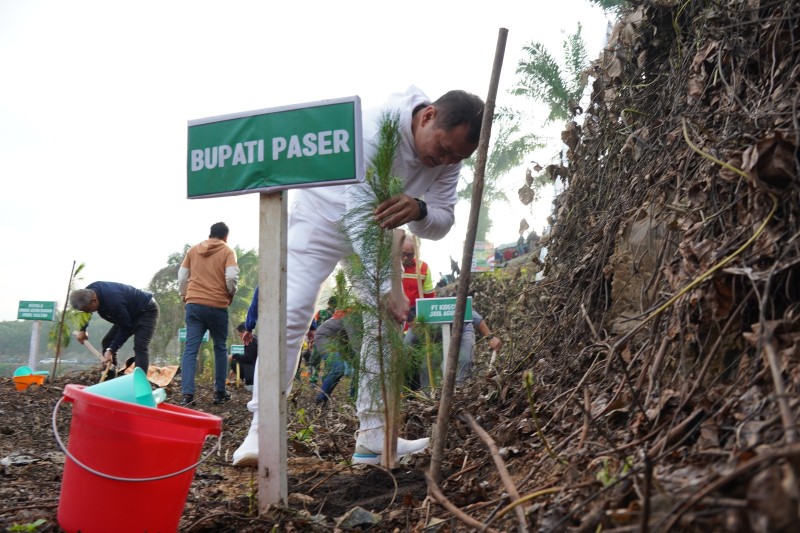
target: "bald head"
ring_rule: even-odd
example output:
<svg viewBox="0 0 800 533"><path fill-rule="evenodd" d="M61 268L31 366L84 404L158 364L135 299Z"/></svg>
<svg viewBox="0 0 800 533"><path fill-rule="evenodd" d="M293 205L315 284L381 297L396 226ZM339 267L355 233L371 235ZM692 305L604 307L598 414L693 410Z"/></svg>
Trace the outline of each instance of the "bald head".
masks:
<svg viewBox="0 0 800 533"><path fill-rule="evenodd" d="M411 234L406 234L403 241L402 250L402 261L404 266L409 267L414 266L415 249L414 242L414 238Z"/></svg>
<svg viewBox="0 0 800 533"><path fill-rule="evenodd" d="M403 253L411 253L413 256L414 250L414 240L412 236L407 235L404 240L403 242L402 249Z"/></svg>

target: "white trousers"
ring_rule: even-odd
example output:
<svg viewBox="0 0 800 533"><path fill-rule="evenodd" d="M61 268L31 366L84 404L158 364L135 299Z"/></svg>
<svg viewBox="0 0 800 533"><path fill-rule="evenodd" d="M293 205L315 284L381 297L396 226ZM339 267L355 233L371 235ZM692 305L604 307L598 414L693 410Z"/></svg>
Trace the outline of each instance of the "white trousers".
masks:
<svg viewBox="0 0 800 533"><path fill-rule="evenodd" d="M315 307L322 285L334 270L337 264L352 254L352 248L340 231L340 220L331 220L325 217L324 210L308 201L298 202L293 207L289 216L287 231L286 370L284 381L287 397L291 390L296 372L303 338L309 327L315 311ZM382 399L369 392L376 388L362 381L371 381L367 376L375 376L378 365L375 355L363 352L370 343L364 342L361 357L364 367L359 374L365 377L359 384L356 406L362 431L383 426L383 414ZM258 422L257 418L259 390L258 383L260 357L256 362L253 396L247 407L254 414L252 427L256 429ZM305 194L304 199L314 198ZM365 331L365 336L371 334Z"/></svg>

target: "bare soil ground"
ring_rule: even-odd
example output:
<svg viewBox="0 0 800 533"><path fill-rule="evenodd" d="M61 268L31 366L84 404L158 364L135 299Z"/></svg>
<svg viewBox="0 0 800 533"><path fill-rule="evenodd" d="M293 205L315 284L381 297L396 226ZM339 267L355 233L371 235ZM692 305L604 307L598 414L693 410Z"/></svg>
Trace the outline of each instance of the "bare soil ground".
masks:
<svg viewBox="0 0 800 533"><path fill-rule="evenodd" d="M425 475L417 467L425 462L424 457L391 472L372 466L348 466L353 449L356 424L353 408L345 398L347 382L340 384L332 401L324 408L314 406L314 386L307 379L294 389L289 406L288 484L290 495L288 507L274 509L258 517L256 469L233 468L230 458L249 427L250 415L245 406L251 394L243 389L233 390L233 400L222 405L213 405L209 385L201 385L195 409L217 415L223 419L221 450L196 469L180 523L180 531L264 531L276 526L283 530L310 531L333 530L338 519L357 506L383 516L379 530L410 529L422 518L420 506L426 495ZM56 519L65 457L56 442L51 427L54 408L67 383L90 385L96 382L97 374L87 372L63 376L55 383L16 392L11 378L0 379L0 527L11 528L39 523L38 531L60 531ZM57 423L62 437L68 443L72 405L64 401L58 412ZM406 426L407 435L421 436L426 430L418 417ZM170 403L180 398L179 386L174 382L168 387ZM203 453L213 448L216 438L209 437Z"/></svg>

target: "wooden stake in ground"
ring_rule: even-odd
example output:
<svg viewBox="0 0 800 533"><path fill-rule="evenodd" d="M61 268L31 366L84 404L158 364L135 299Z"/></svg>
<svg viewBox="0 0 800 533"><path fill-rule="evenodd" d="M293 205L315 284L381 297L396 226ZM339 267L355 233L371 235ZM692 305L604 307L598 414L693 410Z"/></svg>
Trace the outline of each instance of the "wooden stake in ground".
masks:
<svg viewBox="0 0 800 533"><path fill-rule="evenodd" d="M260 195L259 260L259 292L257 330L259 339L258 348L258 375L256 381L259 396L258 411L259 422L258 433L259 448L258 489L259 510L263 513L273 504L288 504L288 489L286 467L287 462L286 393L289 384L283 383L286 366L286 304L287 204L285 192Z"/></svg>
<svg viewBox="0 0 800 533"><path fill-rule="evenodd" d="M435 389L435 376L433 368L431 345L431 337L429 328L423 327L424 339L425 362L429 378L429 384L431 395ZM418 292L418 298L424 298L424 286L421 266L422 262L419 251L419 243L417 238L413 236L415 263L415 274Z"/></svg>
<svg viewBox="0 0 800 533"><path fill-rule="evenodd" d="M67 333L64 331L65 325L65 321L67 309L67 305L72 287L73 280L76 273L76 261L73 261L64 307L58 325L55 354L52 371L49 377L50 383L54 383L56 378L58 366L60 358L62 343L62 334Z"/></svg>
<svg viewBox="0 0 800 533"><path fill-rule="evenodd" d="M478 219L482 200L484 184L484 176L498 84L501 70L508 30L504 28L500 28L488 94L484 110L475 168L472 198L467 231L461 263L463 270L459 278L451 344L448 352L446 368L442 386L442 396L433 435L433 446L430 475L437 484L440 480L445 441L457 368L457 362L461 339L470 277L470 269L468 265L472 265L472 258Z"/></svg>

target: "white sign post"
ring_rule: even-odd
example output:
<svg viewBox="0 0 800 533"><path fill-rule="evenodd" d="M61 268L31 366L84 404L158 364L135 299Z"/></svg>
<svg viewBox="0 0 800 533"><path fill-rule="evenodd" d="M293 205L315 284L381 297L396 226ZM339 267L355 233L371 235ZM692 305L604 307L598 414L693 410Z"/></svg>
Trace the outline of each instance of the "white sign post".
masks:
<svg viewBox="0 0 800 533"><path fill-rule="evenodd" d="M36 370L36 360L38 356L38 349L41 327L41 320L54 321L57 304L53 301L20 301L18 311L18 319L27 320L33 320L30 344L28 365L32 370Z"/></svg>
<svg viewBox="0 0 800 533"><path fill-rule="evenodd" d="M41 321L37 320L33 322L30 342L28 366L35 371L36 369L36 360L38 356L38 347L40 335Z"/></svg>
<svg viewBox="0 0 800 533"><path fill-rule="evenodd" d="M287 207L286 193L282 192L274 194L260 194L259 295L257 329L259 333L257 374L258 414L259 469L258 482L259 506L263 513L271 503L282 502L286 504L288 497L288 487L286 471L287 457L287 436L286 419L288 383L283 383L286 372L286 298Z"/></svg>
<svg viewBox="0 0 800 533"><path fill-rule="evenodd" d="M442 347L443 351L442 368L442 376L447 371L447 357L449 350L450 343L451 323L454 321L456 301L456 297L442 297L440 298L418 298L416 301L416 316L422 321L426 323L438 323L442 324ZM472 296L467 297L464 319L465 323L472 320Z"/></svg>

